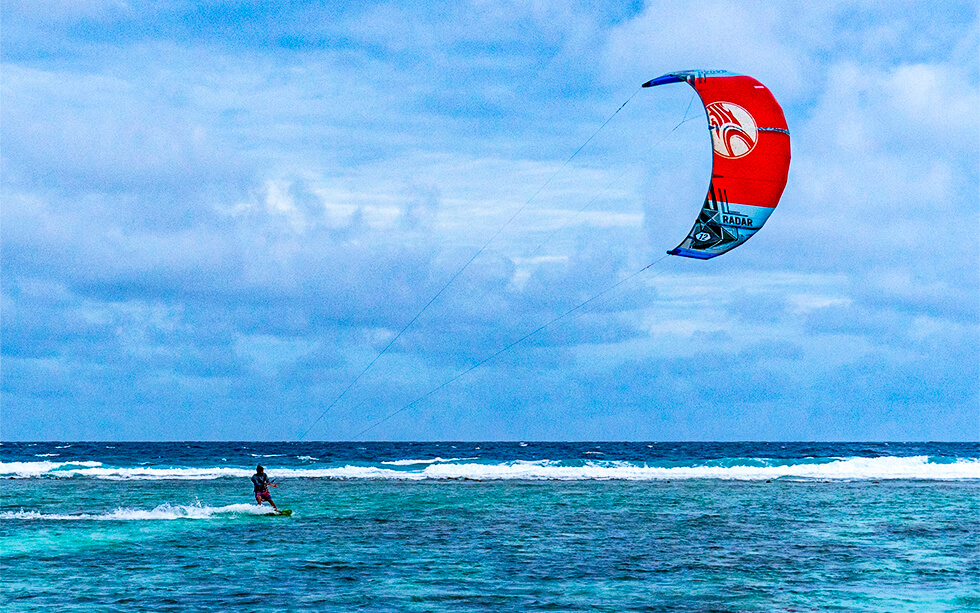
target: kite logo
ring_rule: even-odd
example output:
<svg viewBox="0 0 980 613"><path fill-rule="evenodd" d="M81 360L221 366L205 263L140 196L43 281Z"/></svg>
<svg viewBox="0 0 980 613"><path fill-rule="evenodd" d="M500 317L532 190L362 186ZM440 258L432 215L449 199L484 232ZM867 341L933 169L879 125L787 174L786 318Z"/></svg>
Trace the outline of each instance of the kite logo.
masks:
<svg viewBox="0 0 980 613"><path fill-rule="evenodd" d="M756 145L758 138L758 130L756 122L750 113L740 106L730 102L717 101L706 105L714 151L723 158L734 159L747 155Z"/></svg>

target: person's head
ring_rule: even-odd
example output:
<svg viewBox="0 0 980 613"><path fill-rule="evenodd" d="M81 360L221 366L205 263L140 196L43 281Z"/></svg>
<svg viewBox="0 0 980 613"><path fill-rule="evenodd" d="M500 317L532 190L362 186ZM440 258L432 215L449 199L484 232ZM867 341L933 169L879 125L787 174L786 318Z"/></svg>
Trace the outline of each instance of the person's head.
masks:
<svg viewBox="0 0 980 613"><path fill-rule="evenodd" d="M262 465L257 465L256 470L256 471L258 474L262 474L264 471L264 469Z"/></svg>

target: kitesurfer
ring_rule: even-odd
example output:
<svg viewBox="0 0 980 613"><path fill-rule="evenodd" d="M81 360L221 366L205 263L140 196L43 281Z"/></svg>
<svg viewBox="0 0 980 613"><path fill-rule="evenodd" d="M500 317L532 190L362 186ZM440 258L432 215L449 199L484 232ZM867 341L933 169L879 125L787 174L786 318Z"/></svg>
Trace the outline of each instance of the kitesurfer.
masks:
<svg viewBox="0 0 980 613"><path fill-rule="evenodd" d="M265 472L263 466L259 465L256 468L256 472L251 478L254 488L254 493L257 504L261 505L263 501L268 501L278 514L279 509L273 500L269 491L269 486L276 487Z"/></svg>

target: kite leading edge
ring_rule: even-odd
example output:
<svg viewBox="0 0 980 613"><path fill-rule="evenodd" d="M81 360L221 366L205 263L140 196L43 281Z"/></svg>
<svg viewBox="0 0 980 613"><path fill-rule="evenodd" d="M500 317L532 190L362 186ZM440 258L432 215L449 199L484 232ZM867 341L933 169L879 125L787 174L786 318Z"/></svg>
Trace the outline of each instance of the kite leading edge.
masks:
<svg viewBox="0 0 980 613"><path fill-rule="evenodd" d="M781 108L770 91L755 78L719 70L695 70L670 73L644 83L642 87L652 87L669 83L686 82L696 90L705 108L713 144L712 173L704 205L689 235L668 254L709 260L741 245L762 227L776 206L786 184L790 159L790 141L788 128Z"/></svg>

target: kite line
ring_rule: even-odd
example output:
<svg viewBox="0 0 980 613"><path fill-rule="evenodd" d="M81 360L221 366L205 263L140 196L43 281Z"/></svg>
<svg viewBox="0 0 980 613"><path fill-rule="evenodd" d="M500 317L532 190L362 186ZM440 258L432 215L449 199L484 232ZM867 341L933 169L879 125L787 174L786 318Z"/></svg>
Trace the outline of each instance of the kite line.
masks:
<svg viewBox="0 0 980 613"><path fill-rule="evenodd" d="M300 436L298 440L302 441L329 411L340 402L353 387L394 344L418 319L492 243L566 167L613 119L643 88L638 88L633 94L594 131L584 143L569 156L559 168L552 173L549 177L499 229L473 254L432 297L392 338L378 354L365 366L333 401L320 414Z"/></svg>
<svg viewBox="0 0 980 613"><path fill-rule="evenodd" d="M477 363L462 371L395 411L390 413L352 436L347 442L357 440L360 436L412 407L466 375L520 344L531 337L570 315L653 267L671 256L665 255L613 284L574 307L555 317Z"/></svg>
<svg viewBox="0 0 980 613"><path fill-rule="evenodd" d="M544 245L549 243L554 237L557 234L566 227L582 213L595 203L628 173L632 169L628 168L621 173L609 182L604 188L577 211L569 217L556 228L543 240L535 248L527 258L532 258ZM697 119L698 116L687 118L696 95L696 91L692 95L683 117L674 127L651 146L651 150L655 150L661 145L676 131L683 125L688 122Z"/></svg>

